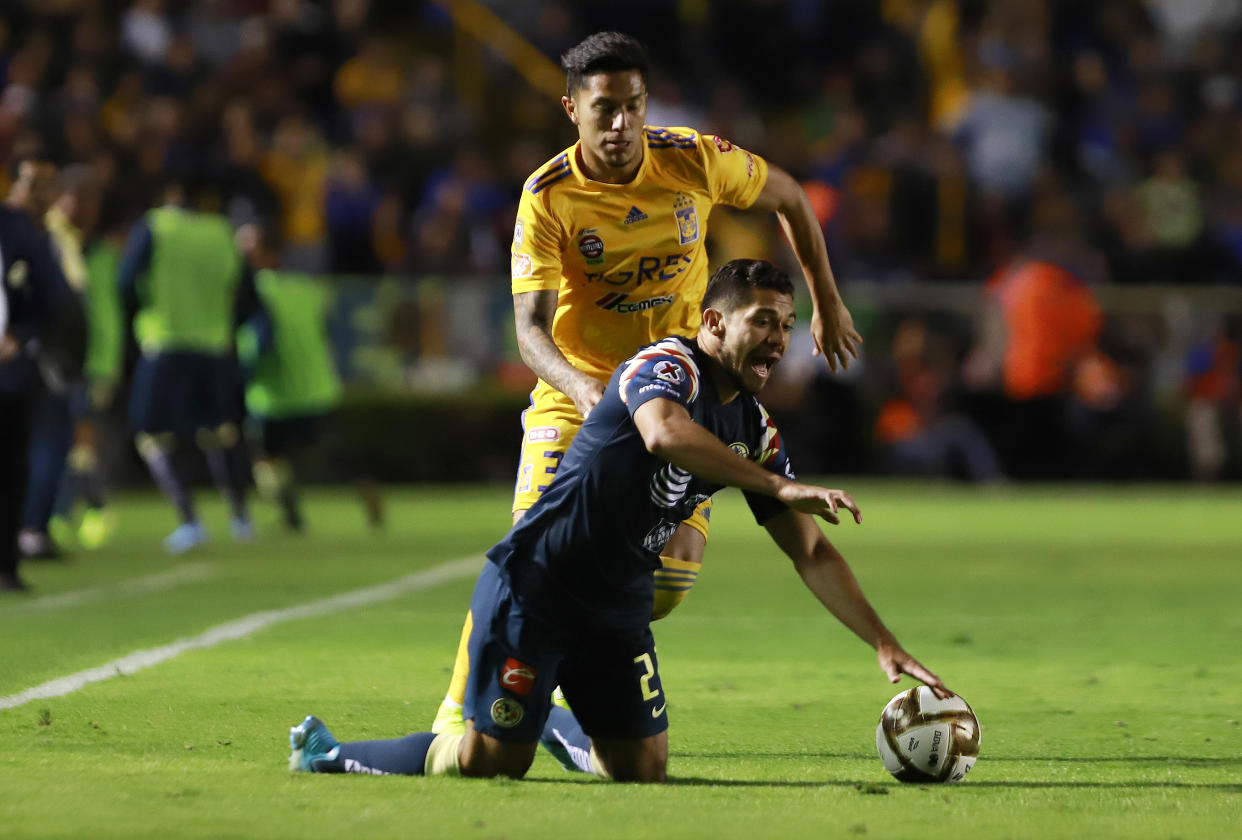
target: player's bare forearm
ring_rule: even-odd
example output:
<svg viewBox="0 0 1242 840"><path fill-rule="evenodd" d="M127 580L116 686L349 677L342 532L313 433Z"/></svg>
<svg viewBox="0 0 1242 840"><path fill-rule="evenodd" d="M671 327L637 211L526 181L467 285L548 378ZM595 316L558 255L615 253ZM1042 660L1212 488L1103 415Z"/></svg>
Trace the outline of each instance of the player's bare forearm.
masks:
<svg viewBox="0 0 1242 840"><path fill-rule="evenodd" d="M901 674L907 674L926 683L937 696L944 698L952 694L938 677L905 651L872 607L847 562L829 541L812 518L792 510L771 519L765 526L776 543L791 559L802 580L822 604L843 624L876 650L878 663L892 683L898 682Z"/></svg>
<svg viewBox="0 0 1242 840"><path fill-rule="evenodd" d="M812 331L818 351L824 354L832 370L848 367L850 359L858 357L858 346L862 340L842 299L830 264L823 234L805 190L786 172L778 167L770 166L767 180L754 208L775 212L792 246L806 280L813 305Z"/></svg>
<svg viewBox="0 0 1242 840"><path fill-rule="evenodd" d="M896 645L895 639L871 606L847 562L824 535L815 521L809 516L791 510L772 519L765 526L778 545L791 559L800 577L820 602L840 621L868 644L877 649L882 645Z"/></svg>
<svg viewBox="0 0 1242 840"><path fill-rule="evenodd" d="M541 379L571 398L584 416L593 408L603 393L604 385L576 368L569 362L552 338L552 324L556 309L557 293L555 289L514 294L514 303L516 336L520 354L525 364Z"/></svg>

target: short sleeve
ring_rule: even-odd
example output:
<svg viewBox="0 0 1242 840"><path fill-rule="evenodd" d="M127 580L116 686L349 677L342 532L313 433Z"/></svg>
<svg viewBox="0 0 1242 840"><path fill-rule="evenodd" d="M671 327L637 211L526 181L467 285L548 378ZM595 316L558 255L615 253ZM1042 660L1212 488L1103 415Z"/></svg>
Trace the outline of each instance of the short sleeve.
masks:
<svg viewBox="0 0 1242 840"><path fill-rule="evenodd" d="M768 166L764 159L718 136L701 134L701 146L709 187L715 203L747 209L756 201L767 180Z"/></svg>
<svg viewBox="0 0 1242 840"><path fill-rule="evenodd" d="M668 339L645 348L623 365L618 381L619 396L632 416L639 406L652 399L661 398L672 400L688 408L698 396L699 386L699 369L690 351L674 339Z"/></svg>
<svg viewBox="0 0 1242 840"><path fill-rule="evenodd" d="M511 284L513 294L559 288L562 280L563 268L560 241L560 225L550 213L540 196L524 189L519 204L511 250Z"/></svg>
<svg viewBox="0 0 1242 840"><path fill-rule="evenodd" d="M792 480L796 478L781 436L774 422L765 410L759 405L760 429L759 444L755 451L754 460L766 469ZM744 496L757 522L762 525L774 516L787 509L786 505L777 499L767 495L745 492Z"/></svg>

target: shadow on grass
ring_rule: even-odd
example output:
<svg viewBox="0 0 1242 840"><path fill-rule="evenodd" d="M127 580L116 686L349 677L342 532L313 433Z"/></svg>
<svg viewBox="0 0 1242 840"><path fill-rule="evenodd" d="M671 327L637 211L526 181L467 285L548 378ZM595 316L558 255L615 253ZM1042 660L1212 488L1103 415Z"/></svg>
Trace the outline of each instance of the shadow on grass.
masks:
<svg viewBox="0 0 1242 840"><path fill-rule="evenodd" d="M1154 756L1094 756L1080 757L1058 756L996 756L985 753L980 760L987 763L1008 762L1053 763L1068 765L1104 763L1129 764L1157 764L1180 765L1188 767L1219 767L1236 766L1242 769L1242 758L1234 757ZM809 759L845 759L875 761L876 757L874 753L757 752L735 753L711 752L678 752L670 756L676 759L746 759L759 758L796 760Z"/></svg>
<svg viewBox="0 0 1242 840"><path fill-rule="evenodd" d="M1131 781L1028 781L1000 781L980 780L976 777L961 786L953 785L954 790L981 788L998 789L1093 789L1200 790L1242 794L1242 783L1214 783ZM913 789L942 790L946 786L941 784L906 784L895 781L880 782L845 780L819 780L793 781L726 779L715 779L681 776L669 778L663 785L670 786L738 788L815 788L828 787L851 788L868 795L886 795L896 789ZM586 776L574 776L561 779L551 778L529 778L522 783L597 784L602 780Z"/></svg>

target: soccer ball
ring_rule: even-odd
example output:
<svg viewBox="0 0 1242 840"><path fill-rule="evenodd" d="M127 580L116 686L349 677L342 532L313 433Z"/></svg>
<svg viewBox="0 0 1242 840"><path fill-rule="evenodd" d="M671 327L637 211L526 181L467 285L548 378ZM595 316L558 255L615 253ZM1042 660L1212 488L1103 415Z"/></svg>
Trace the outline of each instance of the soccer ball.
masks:
<svg viewBox="0 0 1242 840"><path fill-rule="evenodd" d="M941 701L928 686L919 686L898 694L884 707L876 731L877 750L885 768L899 781L912 783L959 782L976 762L980 744L980 728L977 718L965 700L956 696Z"/></svg>

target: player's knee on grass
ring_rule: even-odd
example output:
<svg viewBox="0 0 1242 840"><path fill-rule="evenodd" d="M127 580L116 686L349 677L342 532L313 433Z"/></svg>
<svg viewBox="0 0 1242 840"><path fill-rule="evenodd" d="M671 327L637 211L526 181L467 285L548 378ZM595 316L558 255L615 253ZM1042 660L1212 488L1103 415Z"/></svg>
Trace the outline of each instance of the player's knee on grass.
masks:
<svg viewBox="0 0 1242 840"><path fill-rule="evenodd" d="M668 739L667 730L650 737L634 740L593 739L593 750L609 777L615 781L651 783L664 782L666 778Z"/></svg>
<svg viewBox="0 0 1242 840"><path fill-rule="evenodd" d="M459 748L460 773L465 777L490 778L502 775L517 779L523 778L532 764L538 743L506 742L476 731L473 726L473 721L467 721L467 730Z"/></svg>

